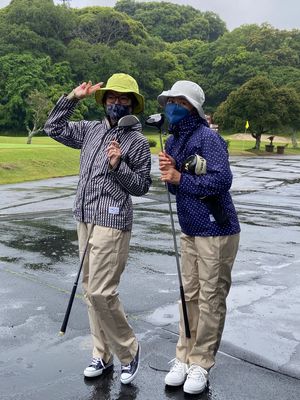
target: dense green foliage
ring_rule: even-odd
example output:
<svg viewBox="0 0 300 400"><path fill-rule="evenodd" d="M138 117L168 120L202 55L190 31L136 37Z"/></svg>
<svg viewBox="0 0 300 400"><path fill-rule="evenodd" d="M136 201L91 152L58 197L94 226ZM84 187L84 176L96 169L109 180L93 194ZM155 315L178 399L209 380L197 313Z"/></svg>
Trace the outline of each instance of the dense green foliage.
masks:
<svg viewBox="0 0 300 400"><path fill-rule="evenodd" d="M274 121L268 125L268 129L275 129L285 125L295 129L299 129L299 121L291 107L284 107L288 114L272 116L284 101L290 102L295 110L299 110L300 80L300 30L287 31L276 29L268 25L244 25L228 33L225 23L216 14L170 3L148 2L137 2L133 0L119 0L114 7L90 7L74 9L61 5L54 5L53 0L12 0L8 6L0 10L0 131L24 131L33 113L28 101L33 91L40 93L41 98L47 97L53 104L61 94L69 91L80 82L90 80L94 83L107 80L114 72L125 72L135 77L146 100L145 115L158 112L156 97L164 89L168 89L177 79L189 79L198 82L204 89L206 96L205 111L210 114L216 111L221 125L239 130L243 119L251 119L246 103L234 102L228 96L237 96L237 91L256 78L267 76L273 91L279 90L278 105L264 106L264 118ZM73 118L98 118L101 111L92 98L80 103ZM263 80L256 80L257 85L262 85L259 92L264 93ZM222 103L228 99L232 107ZM227 119L223 116L225 111L230 113ZM254 88L249 84L248 89Z"/></svg>
<svg viewBox="0 0 300 400"><path fill-rule="evenodd" d="M216 40L219 36L223 35L226 30L225 22L221 20L217 14L210 12L202 12L190 6L182 6L166 2L159 3L155 2L136 2L133 0L119 0L116 5L116 9L129 15L136 20L141 22L152 36L158 36L165 41L170 42L175 42L183 40L186 38L193 39L198 39L206 41L211 41Z"/></svg>

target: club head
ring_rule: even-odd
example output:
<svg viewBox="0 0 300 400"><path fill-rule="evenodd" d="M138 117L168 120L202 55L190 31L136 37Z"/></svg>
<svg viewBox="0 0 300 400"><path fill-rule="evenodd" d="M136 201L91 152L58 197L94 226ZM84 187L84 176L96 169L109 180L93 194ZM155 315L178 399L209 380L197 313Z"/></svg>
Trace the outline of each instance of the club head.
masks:
<svg viewBox="0 0 300 400"><path fill-rule="evenodd" d="M135 115L127 115L119 119L118 123L118 127L130 127L135 125L141 122L139 120Z"/></svg>
<svg viewBox="0 0 300 400"><path fill-rule="evenodd" d="M145 122L146 125L155 127L159 129L161 128L164 122L164 114L157 113L159 114L153 114L148 117Z"/></svg>

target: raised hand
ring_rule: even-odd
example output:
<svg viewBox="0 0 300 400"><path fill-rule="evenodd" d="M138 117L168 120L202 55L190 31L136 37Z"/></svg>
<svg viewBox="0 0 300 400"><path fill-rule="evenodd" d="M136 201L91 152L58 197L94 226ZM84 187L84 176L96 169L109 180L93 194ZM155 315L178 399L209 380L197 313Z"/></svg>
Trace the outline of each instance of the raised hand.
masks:
<svg viewBox="0 0 300 400"><path fill-rule="evenodd" d="M91 81L87 81L89 82L84 82L80 84L80 85L73 89L72 93L74 97L78 99L82 99L94 93L98 90L100 89L103 84L103 82L100 82L94 85L93 86Z"/></svg>

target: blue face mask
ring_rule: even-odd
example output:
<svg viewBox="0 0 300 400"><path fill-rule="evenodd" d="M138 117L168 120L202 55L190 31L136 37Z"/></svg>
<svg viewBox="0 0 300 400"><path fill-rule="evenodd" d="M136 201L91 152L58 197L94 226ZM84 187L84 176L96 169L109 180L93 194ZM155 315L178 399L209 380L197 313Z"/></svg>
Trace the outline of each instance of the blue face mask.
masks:
<svg viewBox="0 0 300 400"><path fill-rule="evenodd" d="M111 119L112 120L117 121L124 116L130 114L130 111L129 106L125 105L117 104L113 104L109 105L106 105L106 113Z"/></svg>
<svg viewBox="0 0 300 400"><path fill-rule="evenodd" d="M178 104L174 103L168 103L165 107L165 113L168 120L170 124L176 124L182 120L184 118L190 113L190 111L184 107Z"/></svg>

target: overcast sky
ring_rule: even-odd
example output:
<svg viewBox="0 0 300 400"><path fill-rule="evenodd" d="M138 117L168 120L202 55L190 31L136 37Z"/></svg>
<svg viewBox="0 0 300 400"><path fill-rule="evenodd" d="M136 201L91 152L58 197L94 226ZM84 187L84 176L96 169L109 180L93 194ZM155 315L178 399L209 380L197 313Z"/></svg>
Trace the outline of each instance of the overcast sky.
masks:
<svg viewBox="0 0 300 400"><path fill-rule="evenodd" d="M259 24L266 22L280 29L300 29L300 0L213 0L168 0L169 2L186 5L190 5L203 11L212 11L218 14L222 20L224 20L229 31L243 24L255 23ZM106 6L114 6L117 1L111 0L71 0L71 7L83 7L95 5ZM9 4L10 0L0 0L0 8ZM55 3L59 4L59 0L55 0Z"/></svg>

